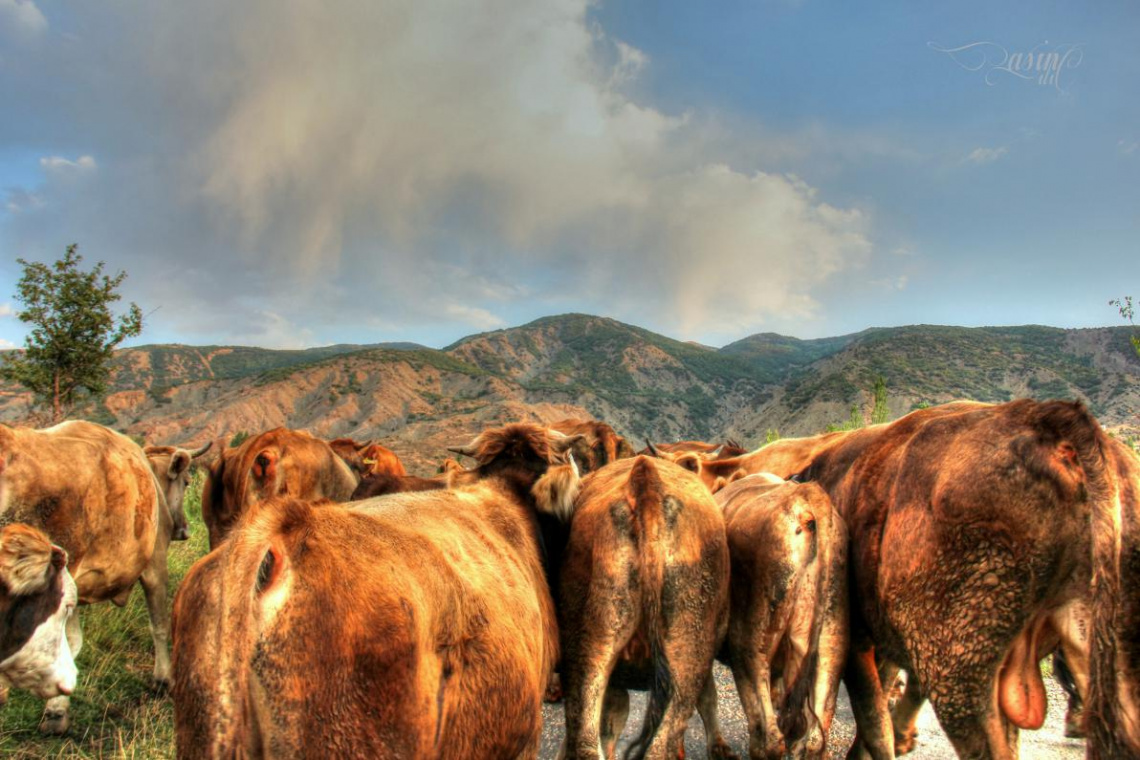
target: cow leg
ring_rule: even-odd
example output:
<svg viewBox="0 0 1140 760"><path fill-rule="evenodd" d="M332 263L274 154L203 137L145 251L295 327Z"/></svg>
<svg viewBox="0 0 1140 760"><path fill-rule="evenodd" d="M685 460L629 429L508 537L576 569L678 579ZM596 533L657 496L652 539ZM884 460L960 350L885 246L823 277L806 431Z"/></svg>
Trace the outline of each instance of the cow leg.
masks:
<svg viewBox="0 0 1140 760"><path fill-rule="evenodd" d="M719 758L726 760L734 760L738 757L724 738L719 724L716 683L711 670L698 700L697 708L704 726L707 750L710 759Z"/></svg>
<svg viewBox="0 0 1140 760"><path fill-rule="evenodd" d="M750 758L781 758L785 751L785 743L777 723L777 714L774 708L771 693L771 673L768 658L758 651L753 651L742 657L733 657L732 668L736 685L748 723Z"/></svg>
<svg viewBox="0 0 1140 760"><path fill-rule="evenodd" d="M851 760L867 757L877 760L891 760L894 756L893 736L887 696L882 687L875 661L874 651L869 641L858 645L853 644L845 666L844 677L857 726L857 738L847 756Z"/></svg>
<svg viewBox="0 0 1140 760"><path fill-rule="evenodd" d="M66 733L70 722L69 712L70 696L60 696L48 700L45 704L45 709L39 727L41 733L52 735L60 735ZM66 622L65 633L73 657L77 658L82 645L82 633L78 610L74 610Z"/></svg>
<svg viewBox="0 0 1140 760"><path fill-rule="evenodd" d="M171 677L171 669L169 649L170 621L167 600L167 583L168 579L167 556L168 538L164 538L160 533L150 562L140 577L146 601L155 653L155 662L153 674L153 683L156 690L163 691L169 688Z"/></svg>
<svg viewBox="0 0 1140 760"><path fill-rule="evenodd" d="M601 725L601 741L605 758L611 758L616 757L616 745L625 729L628 717L630 700L628 689L607 687L603 703L603 711Z"/></svg>
<svg viewBox="0 0 1140 760"><path fill-rule="evenodd" d="M608 684L620 652L632 637L634 624L614 603L590 604L599 600L594 599L587 602L585 614L570 619L589 620L590 624L566 633L567 646L563 659L563 689L566 732L566 758L599 758L604 757L601 732L605 700L610 690Z"/></svg>
<svg viewBox="0 0 1140 760"><path fill-rule="evenodd" d="M664 634L664 663L656 663L656 667L666 666L669 670L672 684L671 694L666 696L656 690L650 690L647 716L659 710L663 716L653 736L647 735L648 721L626 757L633 758L643 757L652 760L675 760L683 751L686 725L695 710L698 699L711 671L716 643L691 635L691 630L700 630L700 623L686 614L679 614L671 623L671 629ZM703 611L692 613L693 618L702 615ZM668 700L661 704L663 697Z"/></svg>
<svg viewBox="0 0 1140 760"><path fill-rule="evenodd" d="M918 679L912 674L908 674L903 695L898 700L891 712L895 743L896 754L901 755L912 752L916 744L917 729L916 725L918 715L925 701L925 697L918 683Z"/></svg>

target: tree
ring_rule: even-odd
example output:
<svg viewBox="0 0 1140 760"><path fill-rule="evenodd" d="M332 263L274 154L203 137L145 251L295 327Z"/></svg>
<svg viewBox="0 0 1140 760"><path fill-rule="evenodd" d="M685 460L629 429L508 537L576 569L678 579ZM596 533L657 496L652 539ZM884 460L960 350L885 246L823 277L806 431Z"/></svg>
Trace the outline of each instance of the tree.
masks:
<svg viewBox="0 0 1140 760"><path fill-rule="evenodd" d="M1121 317L1127 320L1129 324L1135 327L1134 322L1134 310L1132 296L1126 296L1122 299L1109 300L1109 305L1116 306ZM1140 336L1133 334L1130 338L1132 345L1139 356L1140 354Z"/></svg>
<svg viewBox="0 0 1140 760"><path fill-rule="evenodd" d="M109 277L103 273L104 262L100 262L90 271L81 270L82 257L77 253L77 244L68 245L64 257L51 265L17 259L24 270L15 297L24 307L17 315L20 320L33 326L22 352L9 352L0 368L0 378L21 384L33 393L37 404L50 408L53 423L61 421L83 394L98 395L106 390L114 348L126 339L141 334L143 320L140 308L132 302L126 313L115 318L109 305L122 299L116 291L127 276L123 271Z"/></svg>
<svg viewBox="0 0 1140 760"><path fill-rule="evenodd" d="M879 374L875 380L873 391L874 402L871 417L871 424L878 424L887 422L889 418L889 411L887 401L887 388L885 378Z"/></svg>

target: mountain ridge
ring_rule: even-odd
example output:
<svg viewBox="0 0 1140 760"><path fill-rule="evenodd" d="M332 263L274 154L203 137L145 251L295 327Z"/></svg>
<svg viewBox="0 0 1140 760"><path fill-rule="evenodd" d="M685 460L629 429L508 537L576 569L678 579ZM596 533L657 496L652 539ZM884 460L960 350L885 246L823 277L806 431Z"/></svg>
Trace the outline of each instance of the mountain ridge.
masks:
<svg viewBox="0 0 1140 760"><path fill-rule="evenodd" d="M850 417L851 406L869 414L870 392L877 375L886 378L892 419L920 406L963 397L995 402L1022 396L1080 398L1107 427L1127 433L1140 429L1140 362L1130 345L1128 327L1066 329L1035 325L968 328L930 324L871 329L832 338L802 339L762 332L716 348L696 345L602 316L567 314L540 318L524 325L472 334L439 350L408 343L344 344L293 351L231 346L145 345L117 351L110 392L76 412L156 443L198 441L282 425L309 429L322 436L381 437L420 472L429 472L446 449L488 426L519 419L547 422L576 415L604 419L633 440L735 437L754 447L774 430L786 436L811 434ZM28 396L15 387L0 388L0 422L28 422Z"/></svg>

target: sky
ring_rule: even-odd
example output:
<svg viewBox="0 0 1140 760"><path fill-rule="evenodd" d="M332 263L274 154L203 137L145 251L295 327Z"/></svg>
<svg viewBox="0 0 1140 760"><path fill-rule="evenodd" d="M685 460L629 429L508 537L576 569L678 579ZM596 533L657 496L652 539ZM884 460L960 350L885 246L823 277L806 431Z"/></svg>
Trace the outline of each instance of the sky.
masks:
<svg viewBox="0 0 1140 760"><path fill-rule="evenodd" d="M106 0L96 3L0 0L0 348L21 344L16 258L52 262L73 242L87 261L129 273L121 292L148 316L140 343L238 344L293 348L344 342L412 341L441 347L463 336L564 312L591 312L716 347L761 331L811 338L902 324L1103 326L1121 323L1107 300L1140 292L1140 5L1130 2L954 3L790 1L358 0L312 3L307 0Z"/></svg>

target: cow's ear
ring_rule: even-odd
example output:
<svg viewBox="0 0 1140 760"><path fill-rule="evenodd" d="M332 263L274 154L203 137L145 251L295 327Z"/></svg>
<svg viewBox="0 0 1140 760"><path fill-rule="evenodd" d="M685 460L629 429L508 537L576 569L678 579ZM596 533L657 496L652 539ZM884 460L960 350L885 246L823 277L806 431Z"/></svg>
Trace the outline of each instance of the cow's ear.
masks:
<svg viewBox="0 0 1140 760"><path fill-rule="evenodd" d="M695 474L700 474L701 468L701 461L698 455L689 453L681 456L676 459L676 464L689 471Z"/></svg>
<svg viewBox="0 0 1140 760"><path fill-rule="evenodd" d="M23 524L14 524L5 528L0 535L0 580L10 594L17 596L39 593L47 588L51 577L49 570L53 566L59 569L66 565L67 555L63 550L52 545L46 536L40 531Z"/></svg>
<svg viewBox="0 0 1140 760"><path fill-rule="evenodd" d="M192 461L192 455L188 452L178 448L172 456L168 472L169 477L173 479L180 475L189 468Z"/></svg>
<svg viewBox="0 0 1140 760"><path fill-rule="evenodd" d="M355 444L356 450L363 453L368 448L373 445L373 439L368 439L363 442Z"/></svg>
<svg viewBox="0 0 1140 760"><path fill-rule="evenodd" d="M574 509L574 505L580 489L580 474L573 456L569 454L569 464L552 467L536 482L532 491L538 511L554 516L567 523L571 521Z"/></svg>
<svg viewBox="0 0 1140 760"><path fill-rule="evenodd" d="M558 437L549 437L549 446L553 454L559 457L573 449L576 444L585 440L585 436L581 434L575 434L570 436Z"/></svg>
<svg viewBox="0 0 1140 760"><path fill-rule="evenodd" d="M263 482L274 480L276 478L278 459L278 454L276 450L272 449L266 449L258 453L251 468L254 477Z"/></svg>
<svg viewBox="0 0 1140 760"><path fill-rule="evenodd" d="M276 543L269 545L259 566L256 583L256 590L257 594L263 594L273 588L280 578L285 566L286 561L285 554Z"/></svg>

